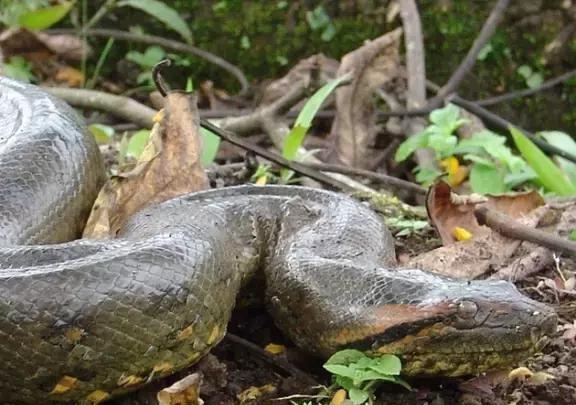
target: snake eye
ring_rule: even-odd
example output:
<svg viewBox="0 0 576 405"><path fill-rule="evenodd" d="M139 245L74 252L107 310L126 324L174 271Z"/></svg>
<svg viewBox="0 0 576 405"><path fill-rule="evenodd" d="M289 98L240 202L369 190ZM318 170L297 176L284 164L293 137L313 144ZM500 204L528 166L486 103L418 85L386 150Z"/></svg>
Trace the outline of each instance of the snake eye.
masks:
<svg viewBox="0 0 576 405"><path fill-rule="evenodd" d="M478 308L477 304L471 301L462 301L458 303L458 307L457 310L458 316L464 319L469 319L473 318L476 314L478 310Z"/></svg>

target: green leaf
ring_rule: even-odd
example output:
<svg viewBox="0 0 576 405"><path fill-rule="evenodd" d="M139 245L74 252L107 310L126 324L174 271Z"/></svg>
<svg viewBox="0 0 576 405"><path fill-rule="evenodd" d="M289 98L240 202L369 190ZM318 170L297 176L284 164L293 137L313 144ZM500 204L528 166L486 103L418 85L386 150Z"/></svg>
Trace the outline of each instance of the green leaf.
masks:
<svg viewBox="0 0 576 405"><path fill-rule="evenodd" d="M572 229L570 233L569 234L569 240L576 241L576 229Z"/></svg>
<svg viewBox="0 0 576 405"><path fill-rule="evenodd" d="M576 141L566 133L558 131L543 131L539 133L548 143L576 156ZM560 167L568 176L572 183L576 185L576 164L564 158L557 156L556 159Z"/></svg>
<svg viewBox="0 0 576 405"><path fill-rule="evenodd" d="M139 157L143 151L148 141L150 134L150 130L140 130L135 133L131 136L127 146L126 153L131 156L135 158Z"/></svg>
<svg viewBox="0 0 576 405"><path fill-rule="evenodd" d="M117 3L117 7L124 7L126 6L142 10L143 11L162 22L168 28L178 32L187 43L192 43L192 34L187 24L176 10L170 7L163 2L156 0L123 0Z"/></svg>
<svg viewBox="0 0 576 405"><path fill-rule="evenodd" d="M369 367L373 370L385 375L399 375L401 370L401 360L396 356L387 354L380 357L374 358Z"/></svg>
<svg viewBox="0 0 576 405"><path fill-rule="evenodd" d="M460 109L455 105L451 103L441 109L437 109L431 112L429 117L430 121L440 128L442 132L446 134L450 134L460 126L468 121L464 119L460 119Z"/></svg>
<svg viewBox="0 0 576 405"><path fill-rule="evenodd" d="M576 194L576 186L571 183L563 172L533 143L521 132L513 127L509 128L516 145L524 158L536 173L540 181L545 188L561 196L567 196Z"/></svg>
<svg viewBox="0 0 576 405"><path fill-rule="evenodd" d="M135 63L140 67L144 69L150 69L154 67L157 63L164 59L166 55L165 51L161 47L157 46L149 46L144 53L136 51L131 51L126 54L126 59Z"/></svg>
<svg viewBox="0 0 576 405"><path fill-rule="evenodd" d="M358 405L363 404L367 402L369 398L369 394L365 391L358 388L357 388L352 387L348 392L350 399L354 405Z"/></svg>
<svg viewBox="0 0 576 405"><path fill-rule="evenodd" d="M349 390L354 387L354 385L351 378L346 377L337 375L334 378L334 383L339 386L347 390Z"/></svg>
<svg viewBox="0 0 576 405"><path fill-rule="evenodd" d="M336 375L354 379L355 375L355 371L354 369L349 367L349 366L337 364L324 364L323 367L325 369L331 373Z"/></svg>
<svg viewBox="0 0 576 405"><path fill-rule="evenodd" d="M539 73L535 73L529 77L526 81L527 86L531 89L533 89L540 86L543 82L543 78L541 74Z"/></svg>
<svg viewBox="0 0 576 405"><path fill-rule="evenodd" d="M4 73L6 76L23 82L30 83L31 81L36 79L34 75L31 70L32 68L30 63L24 58L20 56L14 56L9 58L7 63L4 64Z"/></svg>
<svg viewBox="0 0 576 405"><path fill-rule="evenodd" d="M108 144L112 138L114 136L115 132L114 128L106 125L100 124L91 124L88 128L94 137L96 141L99 145Z"/></svg>
<svg viewBox="0 0 576 405"><path fill-rule="evenodd" d="M204 166L209 165L213 163L216 157L220 144L220 138L216 135L207 129L200 127L200 133L202 140L202 152L201 161Z"/></svg>
<svg viewBox="0 0 576 405"><path fill-rule="evenodd" d="M470 184L473 192L483 194L500 194L507 191L502 174L494 165L488 165L477 163L472 166L470 173Z"/></svg>
<svg viewBox="0 0 576 405"><path fill-rule="evenodd" d="M430 133L425 130L425 131L413 135L409 137L400 145L396 151L394 158L396 162L401 162L407 159L412 153L418 149L424 148L428 146L428 140Z"/></svg>
<svg viewBox="0 0 576 405"><path fill-rule="evenodd" d="M326 84L316 91L305 104L299 114L296 120L293 128L287 136L284 143L283 150L283 156L288 159L293 159L301 145L306 134L311 125L313 119L321 107L323 103L333 90L344 81L350 79L350 74L346 74Z"/></svg>
<svg viewBox="0 0 576 405"><path fill-rule="evenodd" d="M348 365L352 363L358 362L359 360L367 357L363 352L353 349L346 349L337 352L328 359L325 364L333 364Z"/></svg>
<svg viewBox="0 0 576 405"><path fill-rule="evenodd" d="M57 5L47 7L24 13L19 18L19 25L30 30L41 30L46 29L57 23L66 16L74 4L74 1L70 1L66 2L63 2Z"/></svg>
<svg viewBox="0 0 576 405"><path fill-rule="evenodd" d="M321 39L325 42L329 42L330 41L334 38L336 34L336 30L334 24L330 23L329 23L324 30L321 35Z"/></svg>
<svg viewBox="0 0 576 405"><path fill-rule="evenodd" d="M532 74L532 70L530 66L526 65L521 65L517 70L518 74L525 78L523 79L528 79Z"/></svg>
<svg viewBox="0 0 576 405"><path fill-rule="evenodd" d="M438 170L434 168L418 168L415 178L417 182L426 187L431 185L442 173Z"/></svg>

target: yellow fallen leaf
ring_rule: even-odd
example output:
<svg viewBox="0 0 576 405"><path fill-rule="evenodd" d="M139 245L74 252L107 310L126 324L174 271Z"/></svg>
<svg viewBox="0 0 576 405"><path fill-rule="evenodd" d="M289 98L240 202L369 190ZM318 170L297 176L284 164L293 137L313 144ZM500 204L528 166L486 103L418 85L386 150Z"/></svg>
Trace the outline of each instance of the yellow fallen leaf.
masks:
<svg viewBox="0 0 576 405"><path fill-rule="evenodd" d="M458 241L466 241L471 239L473 234L466 229L462 227L455 227L452 233L454 238Z"/></svg>
<svg viewBox="0 0 576 405"><path fill-rule="evenodd" d="M77 381L77 379L73 377L69 376L63 376L54 387L52 391L51 390L51 394L62 394L68 391L73 388L73 387Z"/></svg>
<svg viewBox="0 0 576 405"><path fill-rule="evenodd" d="M82 85L85 81L85 77L83 73L77 69L69 66L66 66L59 68L54 77L56 81L60 82L64 82L70 87L78 87Z"/></svg>
<svg viewBox="0 0 576 405"><path fill-rule="evenodd" d="M131 375L125 376L125 374L121 375L117 382L117 385L120 386L127 387L136 385L140 384L143 380L143 378L136 375Z"/></svg>
<svg viewBox="0 0 576 405"><path fill-rule="evenodd" d="M556 378L554 376L548 373L542 372L535 372L531 378L530 376L530 382L537 385L541 384L551 379L552 379Z"/></svg>
<svg viewBox="0 0 576 405"><path fill-rule="evenodd" d="M287 348L283 345L279 344L270 343L263 349L267 352L275 355L284 353L286 349Z"/></svg>
<svg viewBox="0 0 576 405"><path fill-rule="evenodd" d="M96 405L108 399L110 395L106 392L101 390L95 390L86 397L87 402L88 401L92 404Z"/></svg>
<svg viewBox="0 0 576 405"><path fill-rule="evenodd" d="M453 156L451 156L441 161L440 162L440 166L445 170L448 175L446 180L452 187L456 187L460 185L468 177L469 171L468 167L464 166L461 166L457 158Z"/></svg>
<svg viewBox="0 0 576 405"><path fill-rule="evenodd" d="M203 378L197 373L193 373L178 381L169 387L163 389L157 393L158 405L199 405L203 403L199 396L200 394L200 386Z"/></svg>
<svg viewBox="0 0 576 405"><path fill-rule="evenodd" d="M524 379L532 377L534 374L531 370L526 367L518 367L510 372L508 376L510 380L520 379Z"/></svg>
<svg viewBox="0 0 576 405"><path fill-rule="evenodd" d="M343 405L345 401L347 396L347 392L343 389L339 389L333 395L329 405Z"/></svg>
<svg viewBox="0 0 576 405"><path fill-rule="evenodd" d="M267 384L260 387L256 387L252 386L238 394L237 397L241 404L243 404L254 400L260 397L265 394L272 393L276 391L276 387L272 384Z"/></svg>

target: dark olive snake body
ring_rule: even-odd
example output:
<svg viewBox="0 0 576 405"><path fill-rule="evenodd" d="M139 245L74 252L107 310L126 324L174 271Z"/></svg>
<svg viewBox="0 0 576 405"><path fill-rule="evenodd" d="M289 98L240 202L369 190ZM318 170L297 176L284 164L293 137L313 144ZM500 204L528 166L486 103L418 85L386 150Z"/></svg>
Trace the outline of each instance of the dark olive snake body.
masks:
<svg viewBox="0 0 576 405"><path fill-rule="evenodd" d="M517 363L533 350L544 335L553 331L557 320L552 309L525 297L508 282L453 280L416 269L396 270L393 239L380 218L364 205L342 194L300 187L272 186L241 186L195 193L146 209L131 218L118 239L105 241L71 240L77 237L104 177L98 148L73 110L36 87L0 77L0 327L0 403L20 404L61 402L94 403L111 398L194 363L222 339L239 290L257 271L265 276L267 308L280 328L299 346L322 357L346 347L360 348L371 354L394 353L401 357L406 375L455 375L472 374Z"/></svg>

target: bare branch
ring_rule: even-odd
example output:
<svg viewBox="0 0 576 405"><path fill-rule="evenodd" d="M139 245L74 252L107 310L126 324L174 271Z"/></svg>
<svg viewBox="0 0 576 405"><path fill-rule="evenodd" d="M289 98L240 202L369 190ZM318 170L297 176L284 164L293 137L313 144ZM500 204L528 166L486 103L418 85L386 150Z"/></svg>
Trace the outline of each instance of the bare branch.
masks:
<svg viewBox="0 0 576 405"><path fill-rule="evenodd" d="M487 106L496 104L511 100L517 98L529 96L549 89L572 78L572 77L576 76L576 69L565 73L557 77L544 82L540 86L530 89L525 89L517 91L513 91L508 93L493 97L475 101L478 106Z"/></svg>
<svg viewBox="0 0 576 405"><path fill-rule="evenodd" d="M240 94L245 94L249 88L249 84L244 74L239 68L217 55L193 46L177 41L157 36L142 34L137 34L120 30L108 29L89 29L81 32L81 33L88 36L112 38L125 41L136 42L153 45L158 45L168 50L184 53L199 57L222 68L230 73L237 79L241 86ZM71 29L52 29L45 32L52 34L76 34L76 31Z"/></svg>
<svg viewBox="0 0 576 405"><path fill-rule="evenodd" d="M477 59L479 54L482 49L490 39L494 33L496 28L504 16L505 11L511 0L498 0L484 24L479 35L475 40L472 46L465 57L444 86L438 91L437 95L428 101L428 106L433 107L438 107L446 97L455 91L464 78L473 67Z"/></svg>

